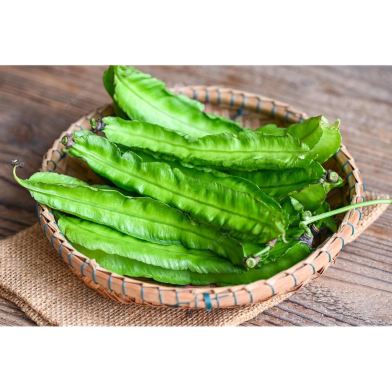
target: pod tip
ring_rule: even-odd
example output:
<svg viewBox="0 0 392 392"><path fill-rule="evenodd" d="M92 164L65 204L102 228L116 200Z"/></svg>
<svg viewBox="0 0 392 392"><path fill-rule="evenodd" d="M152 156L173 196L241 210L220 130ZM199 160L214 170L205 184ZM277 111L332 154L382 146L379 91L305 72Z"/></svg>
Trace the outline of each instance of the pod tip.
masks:
<svg viewBox="0 0 392 392"><path fill-rule="evenodd" d="M13 159L11 160L11 164L14 168L15 166L18 167L23 168L24 166L24 162L18 159Z"/></svg>
<svg viewBox="0 0 392 392"><path fill-rule="evenodd" d="M299 237L295 238L295 239L300 241L304 243L311 249L312 249L313 243L314 238L309 228L309 232L311 233L307 233L306 231Z"/></svg>
<svg viewBox="0 0 392 392"><path fill-rule="evenodd" d="M90 120L90 124L92 128L92 131L95 133L99 131L101 131L105 128L106 124L101 120L99 119L97 120L93 118Z"/></svg>
<svg viewBox="0 0 392 392"><path fill-rule="evenodd" d="M73 136L74 136L73 132L68 132L61 140L61 142L66 148L67 149L71 148L75 143L74 139L73 141Z"/></svg>
<svg viewBox="0 0 392 392"><path fill-rule="evenodd" d="M251 257L255 255L251 255L244 260L246 267L251 269L255 267L260 261L261 260L260 257Z"/></svg>
<svg viewBox="0 0 392 392"><path fill-rule="evenodd" d="M335 172L331 170L328 170L327 172L326 179L328 182L333 183L337 183L339 180L339 175Z"/></svg>

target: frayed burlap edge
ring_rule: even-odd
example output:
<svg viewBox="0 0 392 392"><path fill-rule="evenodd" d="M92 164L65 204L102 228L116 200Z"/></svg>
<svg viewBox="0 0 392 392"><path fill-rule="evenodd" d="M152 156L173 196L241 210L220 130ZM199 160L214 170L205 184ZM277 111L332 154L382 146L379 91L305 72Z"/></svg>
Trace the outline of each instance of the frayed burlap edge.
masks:
<svg viewBox="0 0 392 392"><path fill-rule="evenodd" d="M175 308L160 308L131 304L121 304L104 297L88 287L75 275L71 271L42 235L42 230L37 224L0 243L0 296L11 301L25 312L27 316L41 326L207 326L236 326L255 317L262 312L276 305L289 297L291 293L275 297L265 302L231 309L216 309L210 312L203 310L190 310ZM363 209L361 221L353 239L359 235L385 211L388 205L378 205ZM389 196L366 192L366 200L385 198Z"/></svg>
<svg viewBox="0 0 392 392"><path fill-rule="evenodd" d="M41 315L27 304L24 300L17 297L17 296L10 293L0 288L0 297L10 301L13 303L27 315L31 320L35 322L40 326L52 326L54 325L49 322Z"/></svg>

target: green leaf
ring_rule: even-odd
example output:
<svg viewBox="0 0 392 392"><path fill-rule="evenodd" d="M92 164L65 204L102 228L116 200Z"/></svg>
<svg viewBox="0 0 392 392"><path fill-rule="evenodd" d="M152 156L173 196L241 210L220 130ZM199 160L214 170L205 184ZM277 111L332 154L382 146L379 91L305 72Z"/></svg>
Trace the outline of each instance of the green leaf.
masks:
<svg viewBox="0 0 392 392"><path fill-rule="evenodd" d="M211 166L219 169L228 168L249 171L264 169L273 170L281 170L295 167L299 168L308 167L311 163L315 155L307 146L291 136L278 137L266 135L251 131L243 131L237 136L230 133L206 136L199 139L186 137L157 125L136 121L128 121L112 117L106 117L103 121L107 124L104 129L105 135L113 142L132 148L146 149L154 153L165 157L200 166Z"/></svg>
<svg viewBox="0 0 392 392"><path fill-rule="evenodd" d="M109 254L122 256L138 260L144 263L153 265L168 269L177 270L188 270L200 273L229 273L242 272L243 269L234 266L231 262L216 255L210 252L201 250L193 250L174 245L169 245L165 246L140 240L105 226L77 218L56 213L60 218L58 221L59 228L66 237L73 245L78 244L90 250L100 250Z"/></svg>
<svg viewBox="0 0 392 392"><path fill-rule="evenodd" d="M76 247L79 251L91 259L95 259L98 264L104 268L120 275L124 275L134 277L150 278L160 282L181 285L203 285L216 284L220 286L228 286L251 283L258 280L267 279L286 269L291 267L308 256L311 251L305 244L299 241L292 241L287 250L274 261L251 270L240 273L202 274L190 271L176 270L171 270L156 266L147 264L134 260L116 255L112 255L99 251L92 251L80 246Z"/></svg>
<svg viewBox="0 0 392 392"><path fill-rule="evenodd" d="M317 161L321 163L325 162L334 154L339 150L341 142L341 137L339 129L339 122L338 122L330 126L326 118L322 116L310 118L300 123L290 125L287 129L287 133L292 136L299 139L310 147L310 149L317 154Z"/></svg>
<svg viewBox="0 0 392 392"><path fill-rule="evenodd" d="M117 66L113 67L114 77L115 93L114 97L124 111L131 118L135 120L146 121L154 124L158 124L168 128L196 138L212 134L224 133L228 132L237 134L241 131L241 127L236 123L230 120L220 117L203 113L204 105L183 95L176 95L165 88L165 84L161 81L139 71L132 67Z"/></svg>
<svg viewBox="0 0 392 392"><path fill-rule="evenodd" d="M14 177L19 184L28 189L35 200L54 209L58 210L101 224L108 226L136 238L163 245L176 245L194 249L210 250L218 255L230 259L234 264L242 265L245 254L241 244L228 235L210 227L196 223L178 210L158 201L144 197L133 198L125 196L117 190L99 189L86 185L70 185L70 177L54 173L42 173L32 176L30 180L22 180L17 177L14 168Z"/></svg>
<svg viewBox="0 0 392 392"><path fill-rule="evenodd" d="M261 191L270 196L277 198L281 198L293 191L300 190L313 183L317 183L325 173L325 171L319 163L314 161L307 168L280 170L268 170L248 172L233 170L226 171L229 174L249 180L258 186Z"/></svg>
<svg viewBox="0 0 392 392"><path fill-rule="evenodd" d="M267 242L279 236L283 231L285 226L280 223L285 220L283 216L277 216L276 209L272 212L265 200L258 200L249 194L237 191L221 185L185 176L179 169L172 169L167 163L153 162L141 162L129 154L127 159L122 158L119 149L107 139L92 134L88 136L79 136L75 131L75 143L68 151L70 155L83 159L95 172L111 181L117 186L130 191L135 191L140 194L152 197L190 214L194 220L227 230L233 230L261 237L260 241Z"/></svg>

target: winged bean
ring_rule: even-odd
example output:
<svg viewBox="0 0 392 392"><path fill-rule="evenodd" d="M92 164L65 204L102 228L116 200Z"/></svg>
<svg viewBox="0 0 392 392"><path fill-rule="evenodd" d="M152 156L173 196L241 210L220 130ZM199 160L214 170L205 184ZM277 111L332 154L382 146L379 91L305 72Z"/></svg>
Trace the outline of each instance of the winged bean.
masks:
<svg viewBox="0 0 392 392"><path fill-rule="evenodd" d="M100 250L104 252L138 260L144 263L153 265L172 270L188 270L199 273L235 273L242 272L242 269L234 266L231 262L208 251L188 249L180 246L172 245L161 245L140 240L108 227L78 218L56 213L59 218L58 223L60 229L73 245L77 244L91 250Z"/></svg>
<svg viewBox="0 0 392 392"><path fill-rule="evenodd" d="M229 174L249 180L258 186L260 190L266 194L275 198L282 198L291 192L300 190L313 183L317 183L326 172L318 162L314 161L308 168L298 168L283 170L268 170L248 172L233 170L225 171Z"/></svg>
<svg viewBox="0 0 392 392"><path fill-rule="evenodd" d="M211 134L215 134L228 132L238 134L241 130L239 124L228 119L210 114L204 113L204 105L196 100L192 100L184 95L176 95L165 88L165 84L161 81L141 72L133 67L113 66L106 73L113 74L114 86L114 96L119 105L126 114L132 119L137 120L147 121L151 123L158 124L194 137L200 137Z"/></svg>
<svg viewBox="0 0 392 392"><path fill-rule="evenodd" d="M216 284L220 286L230 285L247 284L258 280L270 278L281 271L289 268L309 255L311 251L308 246L299 241L292 240L288 245L286 250L272 262L263 265L259 268L252 269L241 273L202 274L186 270L171 270L156 266L143 263L136 260L116 255L112 255L101 251L92 251L77 245L76 247L79 251L88 257L96 260L99 265L108 270L121 275L136 277L150 278L160 282L183 285L201 285Z"/></svg>
<svg viewBox="0 0 392 392"><path fill-rule="evenodd" d="M299 139L308 145L312 151L314 151L317 155L317 161L321 163L326 162L331 156L337 152L340 147L341 141L341 137L339 129L339 121L338 121L332 125L329 124L327 119L322 116L317 116L319 117L310 118L300 123L290 125L287 129L288 134Z"/></svg>
<svg viewBox="0 0 392 392"><path fill-rule="evenodd" d="M288 128L279 128L272 124L269 124L256 130L256 132L277 136L290 135L300 140L310 147L310 149L317 154L317 161L321 163L325 162L334 154L338 151L341 143L341 137L339 129L340 122L338 121L331 125L324 116L318 116L303 121L303 122L290 125Z"/></svg>
<svg viewBox="0 0 392 392"><path fill-rule="evenodd" d="M273 136L245 130L238 135L228 134L209 135L198 139L187 137L157 125L136 121L129 121L113 117L105 117L104 121L106 125L103 131L110 141L130 147L146 149L162 156L195 165L215 167L219 169L227 168L248 171L266 169L270 170L274 169L279 170L296 167L308 167L317 154L311 151L308 146L291 136Z"/></svg>
<svg viewBox="0 0 392 392"><path fill-rule="evenodd" d="M54 209L69 213L85 219L111 227L119 231L137 238L158 244L183 246L192 249L199 249L210 250L218 255L230 259L234 264L243 265L244 250L240 243L225 233L195 222L178 210L170 207L162 202L145 197L128 197L115 190L99 189L84 184L70 185L70 180L68 176L52 173L36 173L28 180L21 180L17 176L14 167L14 177L19 184L28 189L35 200Z"/></svg>
<svg viewBox="0 0 392 392"><path fill-rule="evenodd" d="M185 175L179 169L172 169L167 163L159 163L141 162L130 155L125 160L121 155L119 149L107 139L92 134L88 136L76 132L74 137L75 143L68 151L71 155L82 159L97 173L113 182L116 186L145 195L150 196L190 214L194 220L228 230L233 230L260 237L260 242L268 242L283 233L285 225L285 219L281 212L275 210L272 214L267 199L259 200L247 193L236 191L218 184L196 179ZM270 205L274 208L275 202L270 201Z"/></svg>
<svg viewBox="0 0 392 392"><path fill-rule="evenodd" d="M196 167L189 165L184 165L177 161L166 160L165 163L169 164L172 169L176 168L177 169L187 176L209 182L217 183L237 191L247 193L253 196L258 200L262 201L274 216L275 220L280 221L280 226L285 226L285 218L282 214L282 209L279 203L274 199L261 192L258 186L244 178L234 176L206 167ZM125 151L122 156L123 158L132 160L140 158L140 162L160 162L152 156L141 151L134 152L132 151ZM249 240L259 241L261 239L256 236L248 236ZM234 236L239 233L233 231L230 233ZM241 235L241 239L246 239L247 235Z"/></svg>
<svg viewBox="0 0 392 392"><path fill-rule="evenodd" d="M115 98L114 96L115 92L114 85L114 69L113 67L109 67L104 73L103 78L103 83L106 90L113 100L113 107L115 115L122 118L127 119L129 118L126 113L122 110Z"/></svg>
<svg viewBox="0 0 392 392"><path fill-rule="evenodd" d="M329 191L344 184L344 181L339 177L338 181L335 183L321 182L323 183L311 184L300 191L296 191L289 193L286 197L281 199L280 202L282 205L285 203L285 199L288 197L295 199L303 205L304 209L313 212L317 210L321 206L325 200Z"/></svg>

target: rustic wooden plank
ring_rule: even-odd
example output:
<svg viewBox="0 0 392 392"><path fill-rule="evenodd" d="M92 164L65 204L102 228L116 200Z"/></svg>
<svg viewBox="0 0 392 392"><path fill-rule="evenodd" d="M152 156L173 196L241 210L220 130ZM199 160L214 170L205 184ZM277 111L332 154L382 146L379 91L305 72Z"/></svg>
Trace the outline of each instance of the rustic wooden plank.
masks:
<svg viewBox="0 0 392 392"><path fill-rule="evenodd" d="M390 114L392 107L392 67L247 67L177 66L166 67L140 66L141 70L162 79L170 86L201 85L221 85L258 93L287 102L311 115L323 114L332 121L341 118L343 139L356 159L363 172L364 181L368 190L392 195L391 171L392 167L392 133L390 129ZM17 156L27 163L20 176L27 177L37 170L44 154L58 135L78 118L93 109L110 101L101 83L102 74L105 67L0 67L0 239L5 238L36 222L35 204L27 192L15 184L8 161ZM328 270L322 277L274 308L243 324L245 326L348 325L392 325L391 305L392 301L392 209L390 209L358 239L343 250L336 265ZM3 306L4 300L0 300L0 325L24 323L23 312L19 315L9 305Z"/></svg>
<svg viewBox="0 0 392 392"><path fill-rule="evenodd" d="M25 313L15 306L12 302L2 298L0 298L0 326L36 326L36 323L29 319L25 314Z"/></svg>

